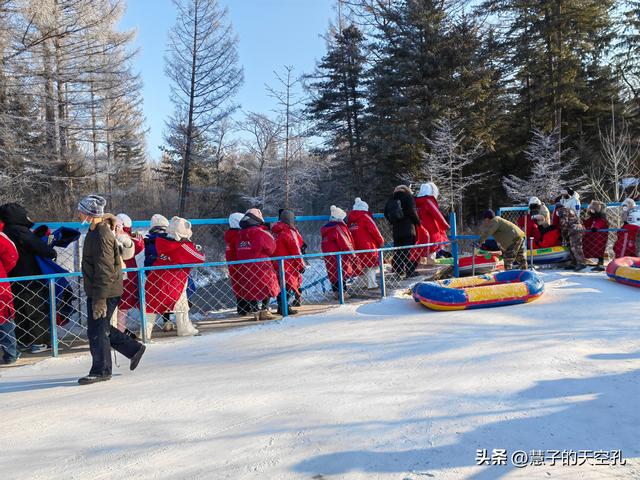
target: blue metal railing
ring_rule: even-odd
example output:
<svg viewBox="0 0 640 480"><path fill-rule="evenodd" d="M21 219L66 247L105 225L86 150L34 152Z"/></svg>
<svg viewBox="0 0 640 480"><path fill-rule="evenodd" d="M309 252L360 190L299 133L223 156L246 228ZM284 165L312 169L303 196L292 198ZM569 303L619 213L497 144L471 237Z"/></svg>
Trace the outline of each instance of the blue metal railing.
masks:
<svg viewBox="0 0 640 480"><path fill-rule="evenodd" d="M237 265L270 262L277 262L279 266L279 281L281 288L282 315L286 317L288 313L288 299L285 286L284 267L284 261L298 259L306 260L337 256L338 272L338 299L340 304L344 304L345 300L344 292L345 284L344 274L342 268L342 260L344 256L350 256L365 253L378 253L380 262L380 287L381 297L386 297L386 275L384 267L385 254L397 251L405 251L430 247L452 245L454 264L457 268L458 258L455 238L445 242L421 244L412 246L390 247L353 251L306 254L304 255L263 258L225 262L209 262L194 264L187 264L130 268L125 268L122 272L135 272L138 276L138 286L140 309L140 323L143 342L147 343L146 330L146 302L144 286L147 272L155 270L169 270L189 268L206 268L227 267ZM11 283L36 280L47 282L52 349L52 355L56 358L59 354L57 332L57 321L58 301L55 291L57 278L82 278L82 272L62 273L5 278L0 278L0 283L6 282ZM319 281L327 280L324 278Z"/></svg>

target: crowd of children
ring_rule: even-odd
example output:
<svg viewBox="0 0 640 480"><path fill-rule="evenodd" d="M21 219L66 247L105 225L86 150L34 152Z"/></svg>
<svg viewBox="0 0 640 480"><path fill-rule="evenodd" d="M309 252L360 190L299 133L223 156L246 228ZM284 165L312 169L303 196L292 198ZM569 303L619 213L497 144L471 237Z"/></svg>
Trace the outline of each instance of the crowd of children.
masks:
<svg viewBox="0 0 640 480"><path fill-rule="evenodd" d="M135 272L122 273L122 268L136 268L136 257L144 253L144 267L161 267L148 271L144 288L147 322L146 338L150 338L157 317L162 316L166 330L174 328L168 317L174 313L178 336L199 334L189 318L189 268L165 268L170 266L204 263L205 257L201 248L193 243L190 222L177 216L170 220L159 214L153 215L150 228L145 236L132 232L132 219L124 213L114 216L104 212L106 201L96 194L80 201L78 209L81 220L90 225L83 251L82 268L90 318L101 319L101 323L90 322L89 340L97 362L91 372L94 377L110 376L110 362L105 356L104 338L112 338L112 345L130 359L143 352L136 340L144 332L130 332L127 327L127 311L140 309L139 273ZM258 207L229 215L229 228L224 235L227 262L250 261L228 265L231 289L236 299L238 314L260 320L275 319L269 307L275 297L278 315L283 313L286 297L288 314L296 314L301 302L302 277L306 267L303 258L291 258L281 262L265 260L277 257L299 257L306 253L306 245L296 224L294 211L281 209L277 221L269 227ZM530 197L527 212L514 224L487 210L483 215L480 244L492 237L503 254L505 269L525 267L525 250L569 245L572 269L584 269L588 258L597 260L596 270L603 269L609 234L605 203L593 200L581 219L579 194L566 187L555 200L552 211L537 197ZM335 205L330 207L330 219L321 229L321 250L324 254L341 253L323 256L327 277L336 296L340 290L349 297L351 280L358 279L364 289L379 289L377 276L384 239L366 202L357 197L349 214ZM401 278L412 277L421 258L433 258L447 242L449 225L438 205L438 188L432 181L413 189L406 185L397 186L385 206L384 213L392 228L394 247L409 247L392 255L392 269ZM48 348L51 342L47 282L34 280L0 284L0 345L5 363L14 363L19 355L17 346L34 354ZM56 258L57 237L44 227L36 229L22 206L13 203L0 206L0 278L42 275L42 259L50 262ZM622 225L613 248L616 257L637 255L640 250L640 210L632 199L626 199L621 206ZM431 244L417 249L409 246Z"/></svg>

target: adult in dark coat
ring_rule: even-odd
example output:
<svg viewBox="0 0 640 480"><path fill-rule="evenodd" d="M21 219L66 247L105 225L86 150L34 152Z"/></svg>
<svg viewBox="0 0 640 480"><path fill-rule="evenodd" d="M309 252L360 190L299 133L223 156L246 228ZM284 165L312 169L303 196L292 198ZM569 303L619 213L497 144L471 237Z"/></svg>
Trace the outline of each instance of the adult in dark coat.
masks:
<svg viewBox="0 0 640 480"><path fill-rule="evenodd" d="M51 341L48 296L48 286L46 281L38 280L20 282L12 282L11 286L14 297L16 332L16 338L19 346L23 348L30 348L33 353L50 348ZM5 223L4 232L13 242L16 246L19 256L17 264L9 273L10 277L41 275L42 271L35 256L51 259L56 259L56 252L53 247L49 245L30 230L34 225L23 206L14 202L0 206L0 219Z"/></svg>
<svg viewBox="0 0 640 480"><path fill-rule="evenodd" d="M83 283L87 299L87 332L92 360L92 366L89 374L77 380L81 385L110 380L112 371L111 347L131 360L130 369L135 370L146 347L138 342L111 325L110 321L119 303L123 290L122 260L119 246L114 232L116 223L116 217L104 213L105 199L96 195L90 195L81 200L78 206L79 216L83 222L90 222L90 227L83 244L82 269Z"/></svg>
<svg viewBox="0 0 640 480"><path fill-rule="evenodd" d="M384 213L386 218L392 226L394 247L415 245L417 236L417 228L420 224L420 220L417 212L415 200L409 187L405 185L400 185L396 187L392 196L386 203ZM411 257L409 249L396 251L393 256L392 262L393 270L400 275L412 276L418 263Z"/></svg>

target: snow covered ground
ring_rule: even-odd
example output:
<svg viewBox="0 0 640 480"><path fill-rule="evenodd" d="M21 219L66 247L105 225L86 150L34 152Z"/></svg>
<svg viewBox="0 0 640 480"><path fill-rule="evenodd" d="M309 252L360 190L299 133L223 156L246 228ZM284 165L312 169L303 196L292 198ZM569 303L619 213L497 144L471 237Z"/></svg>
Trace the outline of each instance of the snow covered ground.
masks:
<svg viewBox="0 0 640 480"><path fill-rule="evenodd" d="M563 479L640 478L640 290L606 281L604 275L545 272L547 293L533 304L453 313L429 312L406 297L333 309L326 314L151 345L138 370L130 372L124 359L111 382L85 387L77 386L76 379L88 370L89 355L47 360L32 366L0 370L0 401L3 440L0 449L0 478L5 479L335 479L437 479L559 478ZM554 466L513 467L510 456L514 450L621 450L626 466ZM476 466L477 449L507 449L508 465Z"/></svg>

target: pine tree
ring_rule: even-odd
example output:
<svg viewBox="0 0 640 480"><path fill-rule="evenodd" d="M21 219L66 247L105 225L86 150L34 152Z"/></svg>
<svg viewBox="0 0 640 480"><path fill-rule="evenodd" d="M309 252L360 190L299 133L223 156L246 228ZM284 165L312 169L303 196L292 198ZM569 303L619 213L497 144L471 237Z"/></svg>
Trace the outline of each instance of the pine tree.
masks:
<svg viewBox="0 0 640 480"><path fill-rule="evenodd" d="M341 31L332 29L327 52L316 67L315 72L307 77L307 88L312 96L307 106L307 113L314 124L313 133L323 137L324 143L320 154L331 157L333 161L335 175L330 178L335 203L350 200L357 196L367 197L370 192L372 178L368 173L363 137L364 133L364 114L365 102L364 79L365 57L363 51L364 36L356 25L351 24ZM341 196L335 197L338 192Z"/></svg>

